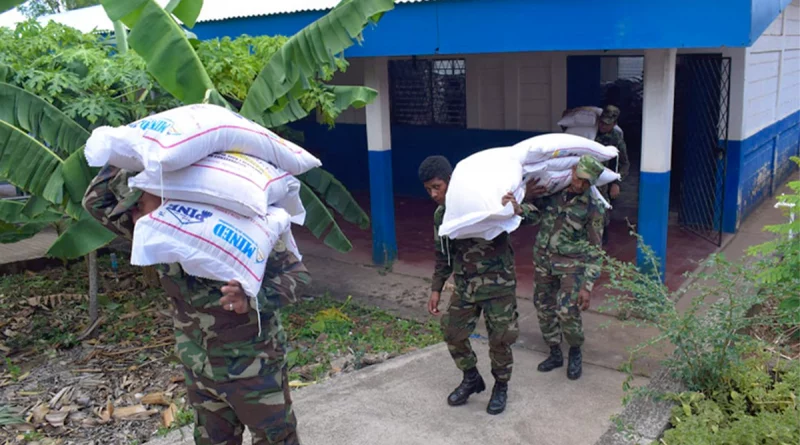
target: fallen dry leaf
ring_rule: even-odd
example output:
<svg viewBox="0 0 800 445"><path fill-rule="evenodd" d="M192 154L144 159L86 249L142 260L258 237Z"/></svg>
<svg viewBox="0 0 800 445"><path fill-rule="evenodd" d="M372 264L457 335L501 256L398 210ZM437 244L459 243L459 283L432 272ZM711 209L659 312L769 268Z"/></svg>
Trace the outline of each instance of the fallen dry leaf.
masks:
<svg viewBox="0 0 800 445"><path fill-rule="evenodd" d="M61 411L57 412L51 412L45 416L45 420L51 425L56 428L62 427L64 426L64 422L68 416L69 412L65 411Z"/></svg>
<svg viewBox="0 0 800 445"><path fill-rule="evenodd" d="M185 380L185 376L181 375L177 375L179 376L174 376L170 379L172 383L177 383L184 382Z"/></svg>
<svg viewBox="0 0 800 445"><path fill-rule="evenodd" d="M174 403L169 405L169 406L166 410L162 412L162 423L164 427L168 428L175 422L175 418L178 410L176 405Z"/></svg>
<svg viewBox="0 0 800 445"><path fill-rule="evenodd" d="M149 410L140 404L139 405L127 406L129 407L116 408L113 413L113 417L118 420L141 420L146 419L159 412L156 410Z"/></svg>
<svg viewBox="0 0 800 445"><path fill-rule="evenodd" d="M146 395L141 399L141 403L147 405L158 405L169 406L170 402L165 396L163 392L157 392L155 393L151 393Z"/></svg>
<svg viewBox="0 0 800 445"><path fill-rule="evenodd" d="M40 404L33 409L31 418L33 422L33 424L37 425L41 424L44 420L46 415L49 413L50 409L47 404Z"/></svg>

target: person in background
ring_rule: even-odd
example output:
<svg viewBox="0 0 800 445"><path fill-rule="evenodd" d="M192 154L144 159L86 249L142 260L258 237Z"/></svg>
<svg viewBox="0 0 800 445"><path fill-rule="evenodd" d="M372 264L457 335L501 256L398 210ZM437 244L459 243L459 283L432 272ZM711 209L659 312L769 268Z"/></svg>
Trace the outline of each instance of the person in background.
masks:
<svg viewBox="0 0 800 445"><path fill-rule="evenodd" d="M581 312L589 309L594 282L600 277L602 259L600 254L605 208L591 193L590 187L595 184L605 167L591 156L582 156L572 172L572 182L568 188L556 194L536 199L531 203L518 204L513 195L507 194L503 201L512 203L516 214L523 217L523 224L540 226L534 246L535 284L534 301L543 338L550 348L550 354L538 367L539 372L548 372L563 365L562 338L570 345L567 377L574 381L582 376L582 355L581 348L584 342ZM525 195L534 198L542 193L532 189Z"/></svg>
<svg viewBox="0 0 800 445"><path fill-rule="evenodd" d="M280 322L279 308L294 303L310 283L310 276L304 265L279 241L268 257L262 288L257 296L258 305L246 295L236 280L225 283L189 276L178 264L160 265L158 269L161 284L172 302L177 355L184 366L188 398L195 411L194 441L197 445L241 444L245 425L252 431L254 445L299 445L296 416L293 411L284 357L287 339ZM106 165L91 183L83 199L83 207L107 228L131 241L135 222L162 205L159 197L128 187L128 178L132 173ZM259 334L259 316L263 331Z"/></svg>
<svg viewBox="0 0 800 445"><path fill-rule="evenodd" d="M613 201L617 199L621 190L621 183L628 175L630 168L630 164L627 149L622 130L617 125L620 114L620 109L613 105L608 105L603 110L598 120L598 130L595 141L603 145L616 147L619 151L619 156L605 163L606 167L620 174L621 178L620 180L598 188L606 200L613 205ZM608 232L607 228L610 222L610 211L605 211L605 218L603 236L603 245L606 245L608 241Z"/></svg>
<svg viewBox="0 0 800 445"><path fill-rule="evenodd" d="M445 198L453 169L448 160L441 156L430 156L422 162L418 171L419 178L431 198L438 206L434 214L435 265L428 310L434 316L440 316L439 307L442 289L450 276L454 277L455 290L450 300L447 311L441 322L445 341L456 365L463 373L463 380L447 398L448 405L455 406L466 404L471 394L483 392L485 383L477 368L477 357L472 348L469 338L476 328L479 317L483 313L488 333L492 373L496 381L487 408L488 414L496 415L506 410L508 383L511 377L513 364L512 346L518 338L515 261L509 235L505 233L490 241L482 239L462 239L452 240L438 235L445 213Z"/></svg>

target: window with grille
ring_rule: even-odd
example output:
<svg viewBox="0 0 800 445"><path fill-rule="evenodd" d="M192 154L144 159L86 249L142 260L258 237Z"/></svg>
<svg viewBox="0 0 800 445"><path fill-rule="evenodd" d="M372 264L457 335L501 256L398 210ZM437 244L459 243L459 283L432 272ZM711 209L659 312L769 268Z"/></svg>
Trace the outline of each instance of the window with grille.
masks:
<svg viewBox="0 0 800 445"><path fill-rule="evenodd" d="M391 114L392 123L412 125L466 127L466 67L464 59L452 59L428 60L413 59L389 61Z"/></svg>

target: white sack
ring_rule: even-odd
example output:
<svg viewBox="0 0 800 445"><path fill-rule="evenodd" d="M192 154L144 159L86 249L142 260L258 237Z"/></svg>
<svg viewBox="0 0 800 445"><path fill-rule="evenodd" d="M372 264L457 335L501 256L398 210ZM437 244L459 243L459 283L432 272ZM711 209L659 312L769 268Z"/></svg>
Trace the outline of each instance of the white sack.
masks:
<svg viewBox="0 0 800 445"><path fill-rule="evenodd" d="M597 121L603 110L601 108L589 106L585 106L572 109L558 121L558 125L564 127L589 127L596 126Z"/></svg>
<svg viewBox="0 0 800 445"><path fill-rule="evenodd" d="M502 196L512 191L519 203L524 199L525 188L522 179L522 165L511 157L499 155L496 150L488 150L473 155L463 160L456 165L449 184L446 199L446 209L443 222L438 235L454 239L479 238L491 240L504 232L511 232L520 226L521 218L515 215L511 205L502 206Z"/></svg>
<svg viewBox="0 0 800 445"><path fill-rule="evenodd" d="M618 148L611 146L606 146L580 136L563 133L550 133L527 139L515 145L512 154L519 157L522 152L525 157L521 164L533 164L560 157L591 155L601 162L605 162L618 156Z"/></svg>
<svg viewBox="0 0 800 445"><path fill-rule="evenodd" d="M147 170L153 172L177 170L188 166L213 153L222 152L239 152L263 159L294 175L298 175L322 164L319 160L302 148L238 114L219 106L206 104L196 104L177 108L153 115L128 125L114 128L105 126L95 129L87 142L85 153L89 166L100 167L107 163L131 171Z"/></svg>
<svg viewBox="0 0 800 445"><path fill-rule="evenodd" d="M304 219L304 210L299 198L300 182L288 173L260 159L239 153L215 153L185 168L160 174L146 171L130 178L128 182L129 187L139 189L166 199L196 202L218 206L248 217L266 214L268 206L273 205L285 208L293 218Z"/></svg>
<svg viewBox="0 0 800 445"><path fill-rule="evenodd" d="M238 280L248 296L255 297L261 287L267 259L277 240L286 232L290 225L290 216L282 209L270 208L266 216L247 218L219 207L182 201L166 201L161 207L138 220L135 226L131 259L131 265L144 266L159 264L180 263L185 272L194 276L224 282Z"/></svg>
<svg viewBox="0 0 800 445"><path fill-rule="evenodd" d="M566 128L565 133L580 136L591 140L595 140L599 129L595 126L574 126Z"/></svg>

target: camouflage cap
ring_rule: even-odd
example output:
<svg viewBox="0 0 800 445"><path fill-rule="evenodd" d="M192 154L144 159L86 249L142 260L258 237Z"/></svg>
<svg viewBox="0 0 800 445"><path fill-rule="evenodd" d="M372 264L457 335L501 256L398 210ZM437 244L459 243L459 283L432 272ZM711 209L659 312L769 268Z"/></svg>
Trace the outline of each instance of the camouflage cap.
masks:
<svg viewBox="0 0 800 445"><path fill-rule="evenodd" d="M615 125L619 118L621 112L619 108L612 105L607 105L600 115L600 121L605 124L610 125Z"/></svg>
<svg viewBox="0 0 800 445"><path fill-rule="evenodd" d="M140 189L131 189L128 185L128 178L135 173L120 169L118 170L115 169L114 176L109 182L109 189L117 199L117 203L112 210L108 217L112 218L124 214L137 204L143 193Z"/></svg>
<svg viewBox="0 0 800 445"><path fill-rule="evenodd" d="M591 185L595 185L604 169L603 165L593 157L588 155L583 155L580 159L576 167L576 173L577 177L587 180Z"/></svg>

